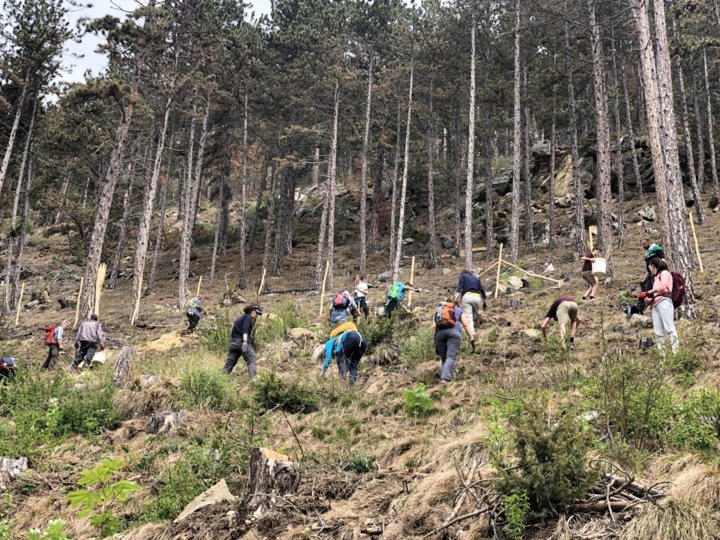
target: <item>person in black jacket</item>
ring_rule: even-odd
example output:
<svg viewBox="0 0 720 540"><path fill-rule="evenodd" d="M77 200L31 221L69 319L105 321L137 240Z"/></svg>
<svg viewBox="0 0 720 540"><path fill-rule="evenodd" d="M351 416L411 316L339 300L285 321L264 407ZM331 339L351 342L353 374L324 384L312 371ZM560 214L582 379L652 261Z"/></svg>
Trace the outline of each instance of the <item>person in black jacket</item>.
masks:
<svg viewBox="0 0 720 540"><path fill-rule="evenodd" d="M251 305L245 307L243 311L243 315L234 321L231 336L231 343L229 348L228 355L223 371L228 374L230 374L241 356L245 360L248 370L249 377L252 379L256 376L256 356L253 345L253 326L258 316L263 314L260 307Z"/></svg>

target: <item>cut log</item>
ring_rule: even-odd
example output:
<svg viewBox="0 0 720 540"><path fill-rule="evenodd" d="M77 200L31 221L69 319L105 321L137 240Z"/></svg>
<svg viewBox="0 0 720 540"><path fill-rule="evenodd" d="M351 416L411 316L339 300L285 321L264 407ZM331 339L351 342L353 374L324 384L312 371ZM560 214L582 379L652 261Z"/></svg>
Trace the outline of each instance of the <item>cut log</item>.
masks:
<svg viewBox="0 0 720 540"><path fill-rule="evenodd" d="M288 457L272 450L264 448L257 448L252 451L251 456L248 491L243 502L242 509L247 517L258 517L272 505L276 497L295 494L300 482L300 473L299 466Z"/></svg>
<svg viewBox="0 0 720 540"><path fill-rule="evenodd" d="M135 353L135 346L123 346L117 361L116 362L112 380L114 386L119 388L127 385L130 380L130 363Z"/></svg>
<svg viewBox="0 0 720 540"><path fill-rule="evenodd" d="M236 499L229 490L227 485L225 479L221 479L219 482L198 496L186 506L174 521L176 523L182 521L194 512L202 508L227 501L233 501Z"/></svg>

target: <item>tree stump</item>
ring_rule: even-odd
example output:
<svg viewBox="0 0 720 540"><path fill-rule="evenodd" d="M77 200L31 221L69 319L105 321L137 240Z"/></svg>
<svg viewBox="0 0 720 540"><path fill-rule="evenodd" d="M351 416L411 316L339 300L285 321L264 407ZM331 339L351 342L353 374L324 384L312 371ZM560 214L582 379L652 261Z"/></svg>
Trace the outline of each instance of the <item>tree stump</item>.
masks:
<svg viewBox="0 0 720 540"><path fill-rule="evenodd" d="M274 503L275 498L295 493L300 483L300 473L298 464L292 461L287 456L265 448L257 448L252 451L251 456L248 491L243 501L242 509L247 517L258 517Z"/></svg>
<svg viewBox="0 0 720 540"><path fill-rule="evenodd" d="M112 380L115 387L123 387L129 383L130 379L130 363L135 353L135 347L131 346L123 346L117 361L116 362Z"/></svg>

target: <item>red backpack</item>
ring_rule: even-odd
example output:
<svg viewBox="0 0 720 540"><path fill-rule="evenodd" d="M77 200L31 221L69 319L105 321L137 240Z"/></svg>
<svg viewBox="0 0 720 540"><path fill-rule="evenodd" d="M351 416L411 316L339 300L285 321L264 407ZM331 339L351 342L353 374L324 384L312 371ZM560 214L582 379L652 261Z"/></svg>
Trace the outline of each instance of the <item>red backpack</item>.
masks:
<svg viewBox="0 0 720 540"><path fill-rule="evenodd" d="M55 334L56 327L53 325L47 325L45 328L45 345L47 346L54 345L58 344Z"/></svg>
<svg viewBox="0 0 720 540"><path fill-rule="evenodd" d="M436 328L441 329L452 328L457 322L455 314L455 304L448 302L443 302L436 308L435 315L435 322Z"/></svg>
<svg viewBox="0 0 720 540"><path fill-rule="evenodd" d="M336 295L336 296L333 302L333 308L338 310L347 309L349 305L348 299L341 293Z"/></svg>
<svg viewBox="0 0 720 540"><path fill-rule="evenodd" d="M676 272L671 272L673 287L671 294L671 299L673 303L674 308L679 308L684 303L685 295L685 281L683 277L680 273Z"/></svg>

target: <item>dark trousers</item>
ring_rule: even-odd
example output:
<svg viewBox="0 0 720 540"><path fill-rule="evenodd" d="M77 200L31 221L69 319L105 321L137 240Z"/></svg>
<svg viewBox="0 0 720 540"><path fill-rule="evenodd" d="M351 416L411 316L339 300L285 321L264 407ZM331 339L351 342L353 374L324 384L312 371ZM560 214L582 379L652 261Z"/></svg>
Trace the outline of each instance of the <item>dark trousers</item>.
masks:
<svg viewBox="0 0 720 540"><path fill-rule="evenodd" d="M72 366L73 368L77 368L83 361L86 361L88 365L91 363L96 351L97 347L97 343L90 341L80 341Z"/></svg>
<svg viewBox="0 0 720 540"><path fill-rule="evenodd" d="M442 362L441 373L441 379L446 382L451 382L456 362L460 350L462 338L459 329L452 327L437 330L435 336L435 343L436 351L440 357Z"/></svg>
<svg viewBox="0 0 720 540"><path fill-rule="evenodd" d="M367 297L356 297L355 300L359 310L360 311L367 317L369 316L369 308L367 300Z"/></svg>
<svg viewBox="0 0 720 540"><path fill-rule="evenodd" d="M188 326L187 331L192 332L194 332L194 330L198 324L201 318L199 313L187 313L188 322Z"/></svg>
<svg viewBox="0 0 720 540"><path fill-rule="evenodd" d="M351 332L345 339L343 346L343 358L338 358L338 366L340 371L340 375L344 378L346 371L349 372L350 378L349 385L354 386L358 378L358 369L360 361L366 350L367 346L366 342L357 332Z"/></svg>
<svg viewBox="0 0 720 540"><path fill-rule="evenodd" d="M58 344L48 345L48 354L46 359L43 365L42 364L42 369L47 370L53 370L56 363L60 352L60 348Z"/></svg>
<svg viewBox="0 0 720 540"><path fill-rule="evenodd" d="M389 298L385 306L385 311L388 318L390 318L392 314L393 311L397 308L399 304L399 300L395 298Z"/></svg>
<svg viewBox="0 0 720 540"><path fill-rule="evenodd" d="M240 357L241 357L245 360L248 370L249 378L255 378L256 374L256 355L253 347L249 342L246 346L245 352L242 352L242 342L233 342L229 348L228 355L223 371L228 374L232 372Z"/></svg>

